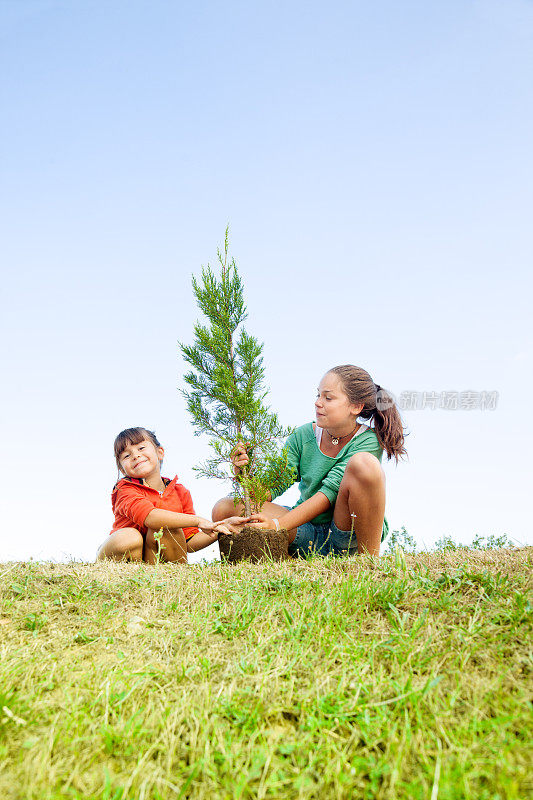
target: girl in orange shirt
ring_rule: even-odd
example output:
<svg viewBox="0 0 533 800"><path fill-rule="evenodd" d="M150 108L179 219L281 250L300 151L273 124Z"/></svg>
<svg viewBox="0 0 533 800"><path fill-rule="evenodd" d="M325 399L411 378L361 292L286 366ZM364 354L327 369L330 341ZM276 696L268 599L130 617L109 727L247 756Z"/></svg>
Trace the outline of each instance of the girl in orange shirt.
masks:
<svg viewBox="0 0 533 800"><path fill-rule="evenodd" d="M117 467L125 477L118 481L112 492L112 504L115 520L112 530L108 538L99 548L96 558L156 563L159 554L161 560L174 562L187 563L187 553L199 550L216 541L219 531L230 532L223 522L214 523L197 515L194 510L190 492L181 484L177 483L177 476L172 480L162 477L160 472L164 451L154 432L141 427L123 430L115 439L114 450Z"/></svg>

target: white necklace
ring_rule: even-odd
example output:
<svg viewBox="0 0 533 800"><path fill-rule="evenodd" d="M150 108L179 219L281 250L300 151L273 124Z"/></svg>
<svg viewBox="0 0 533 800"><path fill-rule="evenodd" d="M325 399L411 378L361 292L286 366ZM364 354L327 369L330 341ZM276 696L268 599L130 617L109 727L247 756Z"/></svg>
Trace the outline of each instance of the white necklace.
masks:
<svg viewBox="0 0 533 800"><path fill-rule="evenodd" d="M348 434L338 437L340 436L333 436L326 428L326 431L330 437L331 438L331 442L334 446L338 445L341 440L350 436L358 429L359 425L357 425L355 429Z"/></svg>

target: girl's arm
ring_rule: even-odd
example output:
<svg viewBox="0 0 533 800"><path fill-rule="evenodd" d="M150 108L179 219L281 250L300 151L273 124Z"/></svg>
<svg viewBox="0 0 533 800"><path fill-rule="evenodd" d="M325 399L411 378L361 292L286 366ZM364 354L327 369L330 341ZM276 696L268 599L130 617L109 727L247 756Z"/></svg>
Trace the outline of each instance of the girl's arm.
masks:
<svg viewBox="0 0 533 800"><path fill-rule="evenodd" d="M170 528L197 527L208 532L212 532L216 526L216 524L196 515L182 513L170 511L158 508L153 508L146 517L144 521L144 525L155 530L162 528Z"/></svg>
<svg viewBox="0 0 533 800"><path fill-rule="evenodd" d="M217 541L218 535L218 530L213 533L198 532L188 539L186 543L188 552L195 552L204 548ZM228 528L224 530L228 533Z"/></svg>
<svg viewBox="0 0 533 800"><path fill-rule="evenodd" d="M326 495L319 491L309 499L278 517L279 527L289 530L297 528L298 526L310 521L324 512L330 507L330 502ZM262 514L254 514L250 519L255 521L250 524L250 528L255 525L259 528L275 530L276 526L272 518Z"/></svg>

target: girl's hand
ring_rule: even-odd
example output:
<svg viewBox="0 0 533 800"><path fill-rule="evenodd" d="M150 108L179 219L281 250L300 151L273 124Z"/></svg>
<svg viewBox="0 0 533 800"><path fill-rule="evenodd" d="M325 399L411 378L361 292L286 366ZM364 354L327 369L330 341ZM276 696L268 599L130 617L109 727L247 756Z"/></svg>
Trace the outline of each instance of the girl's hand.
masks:
<svg viewBox="0 0 533 800"><path fill-rule="evenodd" d="M242 472L242 468L246 466L249 462L249 457L246 451L246 446L244 442L239 442L235 448L232 454L231 459L233 467L234 475L237 476Z"/></svg>
<svg viewBox="0 0 533 800"><path fill-rule="evenodd" d="M247 517L231 516L221 521L218 525L222 524L228 528L231 533L239 533L243 526L247 524L251 517Z"/></svg>
<svg viewBox="0 0 533 800"><path fill-rule="evenodd" d="M249 522L252 518L252 517L231 516L221 521L222 524L228 525L237 526L235 527L242 526Z"/></svg>
<svg viewBox="0 0 533 800"><path fill-rule="evenodd" d="M214 532L217 525L217 523L214 523L204 518L197 517L197 523L196 527L197 527L204 532L209 534Z"/></svg>
<svg viewBox="0 0 533 800"><path fill-rule="evenodd" d="M267 530L278 530L282 527L278 519L278 525L276 526L274 519L270 518L265 515L260 513L255 513L250 518L249 527Z"/></svg>
<svg viewBox="0 0 533 800"><path fill-rule="evenodd" d="M227 525L227 521L212 522L206 519L198 518L198 527L211 538L213 542L217 540L219 533L230 534L235 532L231 527ZM229 519L234 519L241 520L237 516Z"/></svg>
<svg viewBox="0 0 533 800"><path fill-rule="evenodd" d="M219 523L215 523L216 527L212 535L213 535L214 539L218 538L218 534L221 533L231 535L232 532L229 527L222 522L217 522Z"/></svg>

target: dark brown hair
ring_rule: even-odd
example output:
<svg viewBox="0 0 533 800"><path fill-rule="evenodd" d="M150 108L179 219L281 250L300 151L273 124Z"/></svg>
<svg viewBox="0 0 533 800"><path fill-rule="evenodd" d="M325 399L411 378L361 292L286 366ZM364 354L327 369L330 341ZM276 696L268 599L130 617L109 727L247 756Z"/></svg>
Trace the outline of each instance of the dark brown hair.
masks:
<svg viewBox="0 0 533 800"><path fill-rule="evenodd" d="M354 405L363 404L363 408L358 417L372 423L380 445L385 451L389 460L394 457L396 461L407 454L404 444L404 429L399 412L393 397L385 390L373 381L369 373L362 368L352 365L342 365L331 368L329 372L338 376L341 381L343 389L349 400Z"/></svg>
<svg viewBox="0 0 533 800"><path fill-rule="evenodd" d="M146 439L152 442L155 447L161 447L160 443L157 439L155 432L142 427L135 427L121 431L116 438L114 444L114 453L118 471L124 473L119 460L122 453L128 445L137 444Z"/></svg>

